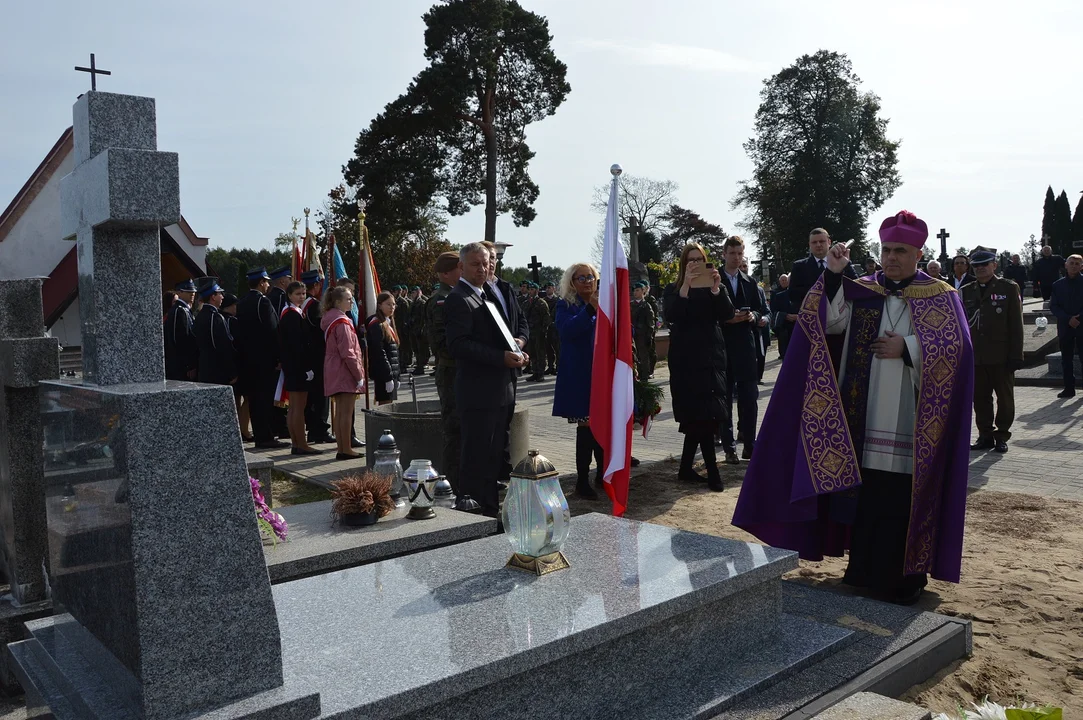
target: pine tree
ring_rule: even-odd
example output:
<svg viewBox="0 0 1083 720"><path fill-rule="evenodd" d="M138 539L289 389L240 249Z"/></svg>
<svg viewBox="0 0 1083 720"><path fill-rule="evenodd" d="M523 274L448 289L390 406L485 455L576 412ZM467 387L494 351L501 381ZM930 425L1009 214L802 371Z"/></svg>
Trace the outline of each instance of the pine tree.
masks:
<svg viewBox="0 0 1083 720"><path fill-rule="evenodd" d="M1048 185L1043 208L1043 213L1041 229L1041 243L1043 246L1051 242L1055 234L1055 226L1056 198L1051 187Z"/></svg>
<svg viewBox="0 0 1083 720"><path fill-rule="evenodd" d="M1070 204L1065 191L1062 190L1056 201L1055 226L1053 247L1057 253L1064 257L1073 253L1072 228L1072 214Z"/></svg>
<svg viewBox="0 0 1083 720"><path fill-rule="evenodd" d="M1077 205L1072 222L1072 233L1073 247L1075 243L1083 244L1083 194Z"/></svg>

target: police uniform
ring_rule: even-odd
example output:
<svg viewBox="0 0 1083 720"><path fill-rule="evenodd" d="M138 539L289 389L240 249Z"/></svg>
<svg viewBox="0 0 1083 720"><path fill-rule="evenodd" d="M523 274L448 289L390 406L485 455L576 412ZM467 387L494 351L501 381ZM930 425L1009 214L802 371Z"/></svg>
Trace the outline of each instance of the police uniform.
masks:
<svg viewBox="0 0 1083 720"><path fill-rule="evenodd" d="M549 311L550 321L547 330L546 353L546 364L545 375L556 375L559 361L560 349L560 340L556 325L556 309L557 299L554 285L550 283L545 286L544 300Z"/></svg>
<svg viewBox="0 0 1083 720"><path fill-rule="evenodd" d="M315 286L323 284L324 279L318 270L311 270L301 274L301 282L305 284L308 294L302 306L309 369L313 370L314 378L310 383L305 410L305 420L307 439L310 444L336 442L330 432L328 399L324 394L323 372L326 347L324 332L321 328L321 301L314 293L320 292Z"/></svg>
<svg viewBox="0 0 1083 720"><path fill-rule="evenodd" d="M974 390L974 408L979 438L971 447L975 450L993 449L1005 453L1015 412L1014 399L1014 371L1023 366L1023 328L1021 299L1018 285L1011 280L995 276L986 285L973 281L963 286L960 292L969 323L974 352L975 369ZM995 262L995 251L979 248L972 253L971 265ZM996 412L994 417L993 402L994 392L996 396Z"/></svg>
<svg viewBox="0 0 1083 720"><path fill-rule="evenodd" d="M411 301L406 297L397 297L394 315L395 328L399 339L398 351L399 357L400 373L404 374L409 371L412 358L413 345L411 335ZM399 285L395 289L405 291L407 286Z"/></svg>
<svg viewBox="0 0 1083 720"><path fill-rule="evenodd" d="M203 383L226 385L235 384L238 376L235 351L227 317L216 307L206 300L213 295L225 292L214 280L200 288L200 294L204 302L194 322L194 330L199 352L197 381Z"/></svg>
<svg viewBox="0 0 1083 720"><path fill-rule="evenodd" d="M631 318L633 326L633 340L636 349L635 356L639 380L646 381L651 373L650 349L653 339L655 324L655 314L650 304L644 299L631 301ZM641 281L636 284L636 288L647 288L646 282Z"/></svg>
<svg viewBox="0 0 1083 720"><path fill-rule="evenodd" d="M248 402L254 438L258 448L287 447L286 443L276 441L272 420L275 387L278 379L279 349L277 328L278 319L268 298L254 287L238 301L237 324L239 335L239 366L242 391ZM248 271L247 276L250 283L260 279L270 279L264 267Z"/></svg>
<svg viewBox="0 0 1083 720"><path fill-rule="evenodd" d="M454 491L458 495L459 487L458 479L460 460L461 428L455 393L456 361L447 348L445 329L445 300L453 288L441 282L426 303L426 324L429 344L436 363L435 381L440 403L442 424L444 435L444 471ZM448 252L441 255L437 260L434 268L436 272L451 272L459 262L457 253Z"/></svg>
<svg viewBox="0 0 1083 720"><path fill-rule="evenodd" d="M194 379L199 357L199 350L193 330L193 319L190 305L178 297L170 308L166 316L164 326L166 380L187 381ZM197 291L194 281L190 279L177 284L174 289L180 292L189 292L193 293Z"/></svg>
<svg viewBox="0 0 1083 720"><path fill-rule="evenodd" d="M529 334L526 351L530 359L531 376L527 378L527 382L535 382L543 380L545 375L545 352L547 345L547 335L550 323L549 307L541 295L536 294L527 299L524 309L528 324ZM528 288L534 291L538 288L537 284L530 282Z"/></svg>
<svg viewBox="0 0 1083 720"><path fill-rule="evenodd" d="M271 288L268 293L268 297L275 311L276 316L280 317L288 302L287 296L285 290L276 286ZM292 278L291 272L289 266L284 266L269 273L272 283L277 280L284 278Z"/></svg>
<svg viewBox="0 0 1083 720"><path fill-rule="evenodd" d="M424 295L419 286L412 288L418 291L418 297L411 301L411 324L412 346L415 358L414 375L423 375L430 355L430 351L426 327L426 305L428 298Z"/></svg>

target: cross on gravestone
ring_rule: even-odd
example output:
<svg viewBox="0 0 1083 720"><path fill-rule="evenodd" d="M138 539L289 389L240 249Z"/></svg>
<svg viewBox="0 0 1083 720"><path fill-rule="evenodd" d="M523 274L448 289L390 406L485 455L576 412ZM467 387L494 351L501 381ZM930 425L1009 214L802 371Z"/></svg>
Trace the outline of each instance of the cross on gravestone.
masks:
<svg viewBox="0 0 1083 720"><path fill-rule="evenodd" d="M639 252L638 237L639 233L643 228L634 217L629 222L629 226L622 229L622 232L629 235L629 260L632 262L639 262Z"/></svg>
<svg viewBox="0 0 1083 720"><path fill-rule="evenodd" d="M943 265L949 260L946 250L946 246L947 240L951 235L942 227L937 236L941 243L941 253L939 262Z"/></svg>
<svg viewBox="0 0 1083 720"><path fill-rule="evenodd" d="M78 71L88 72L91 76L92 86L91 90L96 91L96 74L111 75L111 71L102 70L97 68L95 62L95 53L90 53L90 68L75 66L74 70Z"/></svg>
<svg viewBox="0 0 1083 720"><path fill-rule="evenodd" d="M531 258L531 263L527 265L527 268L531 270L532 278L533 282L540 284L540 277L539 270L544 266L538 261L536 256L532 255Z"/></svg>

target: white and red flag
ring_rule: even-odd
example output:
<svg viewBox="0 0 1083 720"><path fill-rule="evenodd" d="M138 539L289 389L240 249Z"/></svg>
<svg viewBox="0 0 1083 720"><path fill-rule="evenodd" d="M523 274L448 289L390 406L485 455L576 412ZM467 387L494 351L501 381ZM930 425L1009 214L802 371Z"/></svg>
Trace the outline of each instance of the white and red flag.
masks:
<svg viewBox="0 0 1083 720"><path fill-rule="evenodd" d="M620 229L618 210L618 184L621 168L616 164L610 169L613 175L605 222L603 256L598 292L599 297L593 360L590 406L590 426L594 436L603 449L604 471L604 487L613 504L613 515L621 518L626 510L628 496L633 418L632 325L630 315L630 295L628 261L619 237Z"/></svg>

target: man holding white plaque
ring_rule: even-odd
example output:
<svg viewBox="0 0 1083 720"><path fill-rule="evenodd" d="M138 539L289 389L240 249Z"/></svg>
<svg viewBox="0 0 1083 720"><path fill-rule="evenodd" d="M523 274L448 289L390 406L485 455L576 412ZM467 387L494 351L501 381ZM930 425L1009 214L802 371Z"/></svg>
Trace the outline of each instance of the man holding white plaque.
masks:
<svg viewBox="0 0 1083 720"><path fill-rule="evenodd" d="M504 310L491 299L485 285L489 275L490 252L482 243L470 243L460 250L461 279L445 300L446 338L448 350L456 360L455 392L461 420L462 436L459 482L460 492L479 504L483 514L497 518L499 510L497 482L503 467L506 436L515 399L515 376L530 360L512 334Z"/></svg>

